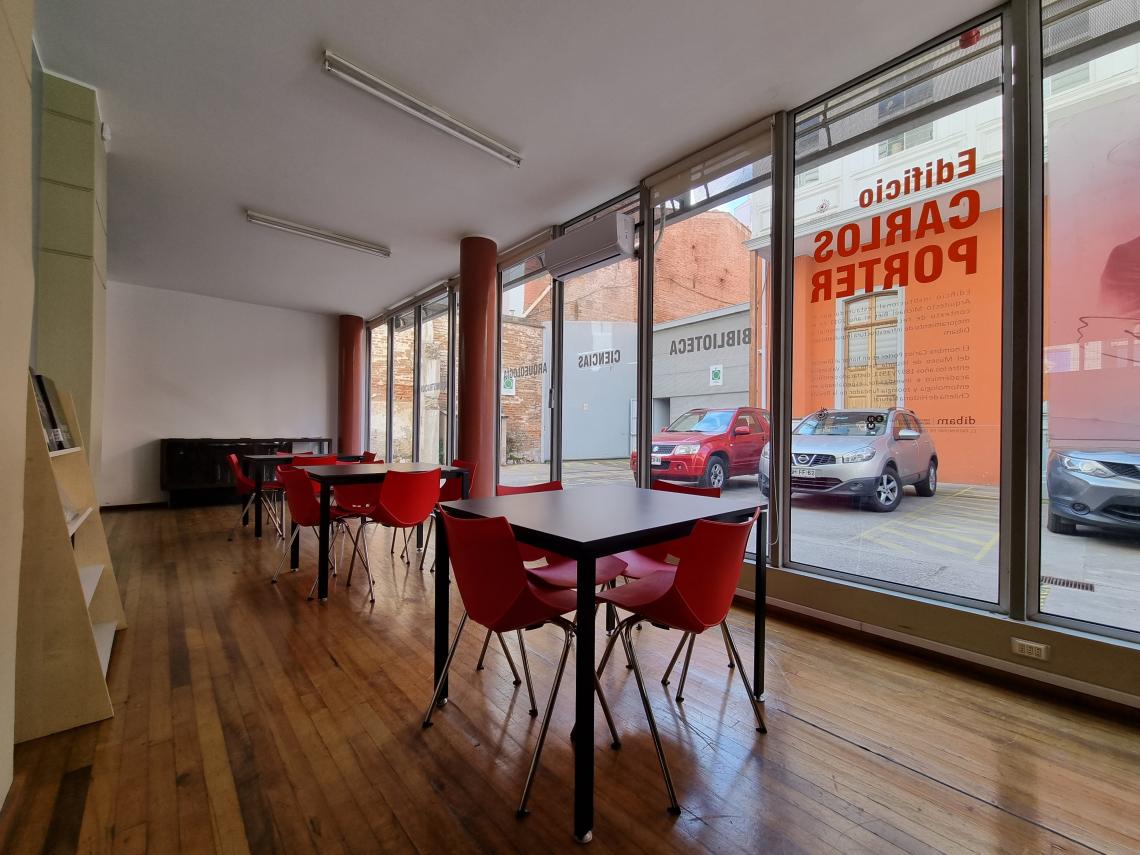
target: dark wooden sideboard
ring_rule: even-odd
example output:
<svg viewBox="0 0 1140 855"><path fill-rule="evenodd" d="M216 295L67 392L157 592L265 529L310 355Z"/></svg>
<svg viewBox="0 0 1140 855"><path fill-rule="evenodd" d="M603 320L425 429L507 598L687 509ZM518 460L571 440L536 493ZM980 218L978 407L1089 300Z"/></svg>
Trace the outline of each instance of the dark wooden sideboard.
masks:
<svg viewBox="0 0 1140 855"><path fill-rule="evenodd" d="M228 454L272 454L278 451L311 451L328 453L331 448L331 439L326 437L266 438L244 438L165 438L161 440L160 486L168 495L168 503L172 506L215 503L234 501L233 478L228 461Z"/></svg>

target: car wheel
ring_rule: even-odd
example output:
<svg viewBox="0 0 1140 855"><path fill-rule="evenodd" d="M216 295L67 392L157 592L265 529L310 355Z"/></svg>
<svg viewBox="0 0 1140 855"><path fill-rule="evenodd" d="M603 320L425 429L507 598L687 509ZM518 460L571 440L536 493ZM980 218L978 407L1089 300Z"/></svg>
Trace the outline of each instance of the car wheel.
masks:
<svg viewBox="0 0 1140 855"><path fill-rule="evenodd" d="M874 488L867 500L872 510L876 512L890 512L896 509L902 498L902 486L898 478L897 471L893 466L886 467L877 480Z"/></svg>
<svg viewBox="0 0 1140 855"><path fill-rule="evenodd" d="M769 480L762 476L759 479L759 488L761 493L764 498L768 498L770 494L770 489Z"/></svg>
<svg viewBox="0 0 1140 855"><path fill-rule="evenodd" d="M931 459L928 466L926 477L922 480L914 484L917 495L924 497L930 497L934 496L937 488L937 464L935 460Z"/></svg>
<svg viewBox="0 0 1140 855"><path fill-rule="evenodd" d="M727 473L724 460L718 456L712 456L708 462L705 473L700 482L700 486L707 487L724 488L727 478Z"/></svg>
<svg viewBox="0 0 1140 855"><path fill-rule="evenodd" d="M1074 535L1078 532L1076 524L1056 514L1049 513L1047 523L1048 530L1053 533L1065 535Z"/></svg>

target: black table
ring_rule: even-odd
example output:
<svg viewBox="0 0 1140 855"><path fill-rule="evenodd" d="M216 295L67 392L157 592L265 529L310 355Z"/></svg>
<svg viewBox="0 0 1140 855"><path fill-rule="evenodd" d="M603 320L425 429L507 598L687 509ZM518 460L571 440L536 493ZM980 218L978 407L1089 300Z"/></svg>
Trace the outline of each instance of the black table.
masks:
<svg viewBox="0 0 1140 855"><path fill-rule="evenodd" d="M667 541L689 534L698 519L742 520L767 504L753 500L692 496L617 484L580 487L568 490L449 502L442 504L450 513L470 517L506 517L520 542L546 549L576 560L578 576L576 617L578 621L575 688L574 835L582 843L592 838L594 774L595 569L597 559L610 554ZM436 525L435 622L435 682L441 678L449 646L449 567L445 529L441 518ZM763 509L758 521L754 669L754 691L759 701L763 692L765 530ZM441 704L448 694L446 684L441 694Z"/></svg>
<svg viewBox="0 0 1140 855"><path fill-rule="evenodd" d="M302 466L309 476L320 485L320 513L317 599L327 601L330 533L331 490L335 486L374 483L382 482L388 472L426 472L438 469L442 478L462 478L462 496L469 496L470 474L468 470L456 467L425 463L357 464Z"/></svg>
<svg viewBox="0 0 1140 855"><path fill-rule="evenodd" d="M242 454L242 461L252 465L255 486L254 517L254 535L259 540L262 535L262 496L265 467L269 465L291 465L295 459L302 459L311 455L286 453L268 454ZM299 565L299 538L292 541L290 564L290 569L296 569ZM362 455L355 454L351 455L338 455L336 459L346 461L359 461ZM243 517L243 524L247 524L247 519ZM290 528L296 528L295 523Z"/></svg>

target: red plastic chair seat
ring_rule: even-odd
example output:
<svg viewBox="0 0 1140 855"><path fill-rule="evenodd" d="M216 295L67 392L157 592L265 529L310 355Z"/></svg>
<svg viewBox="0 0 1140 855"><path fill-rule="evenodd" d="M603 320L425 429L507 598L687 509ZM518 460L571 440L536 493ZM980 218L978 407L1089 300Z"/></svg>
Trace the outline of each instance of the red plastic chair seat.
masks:
<svg viewBox="0 0 1140 855"><path fill-rule="evenodd" d="M635 549L619 553L609 557L620 561L626 566L622 573L626 578L637 580L645 578L659 572L675 570L675 566L660 558L645 551Z"/></svg>
<svg viewBox="0 0 1140 855"><path fill-rule="evenodd" d="M547 566L527 568L527 574L553 588L572 589L577 587L577 561L549 553L543 553L548 562ZM595 585L607 584L623 574L626 564L615 556L607 556L597 560L595 578Z"/></svg>

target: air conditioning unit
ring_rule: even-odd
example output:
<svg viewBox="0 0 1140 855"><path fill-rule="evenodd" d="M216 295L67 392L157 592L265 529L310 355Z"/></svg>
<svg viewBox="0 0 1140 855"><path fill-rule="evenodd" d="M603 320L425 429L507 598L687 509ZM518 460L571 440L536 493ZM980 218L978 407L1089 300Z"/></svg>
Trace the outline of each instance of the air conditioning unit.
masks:
<svg viewBox="0 0 1140 855"><path fill-rule="evenodd" d="M603 216L552 241L544 250L544 263L549 273L555 278L565 280L631 256L633 252L633 219L627 214L613 213Z"/></svg>

